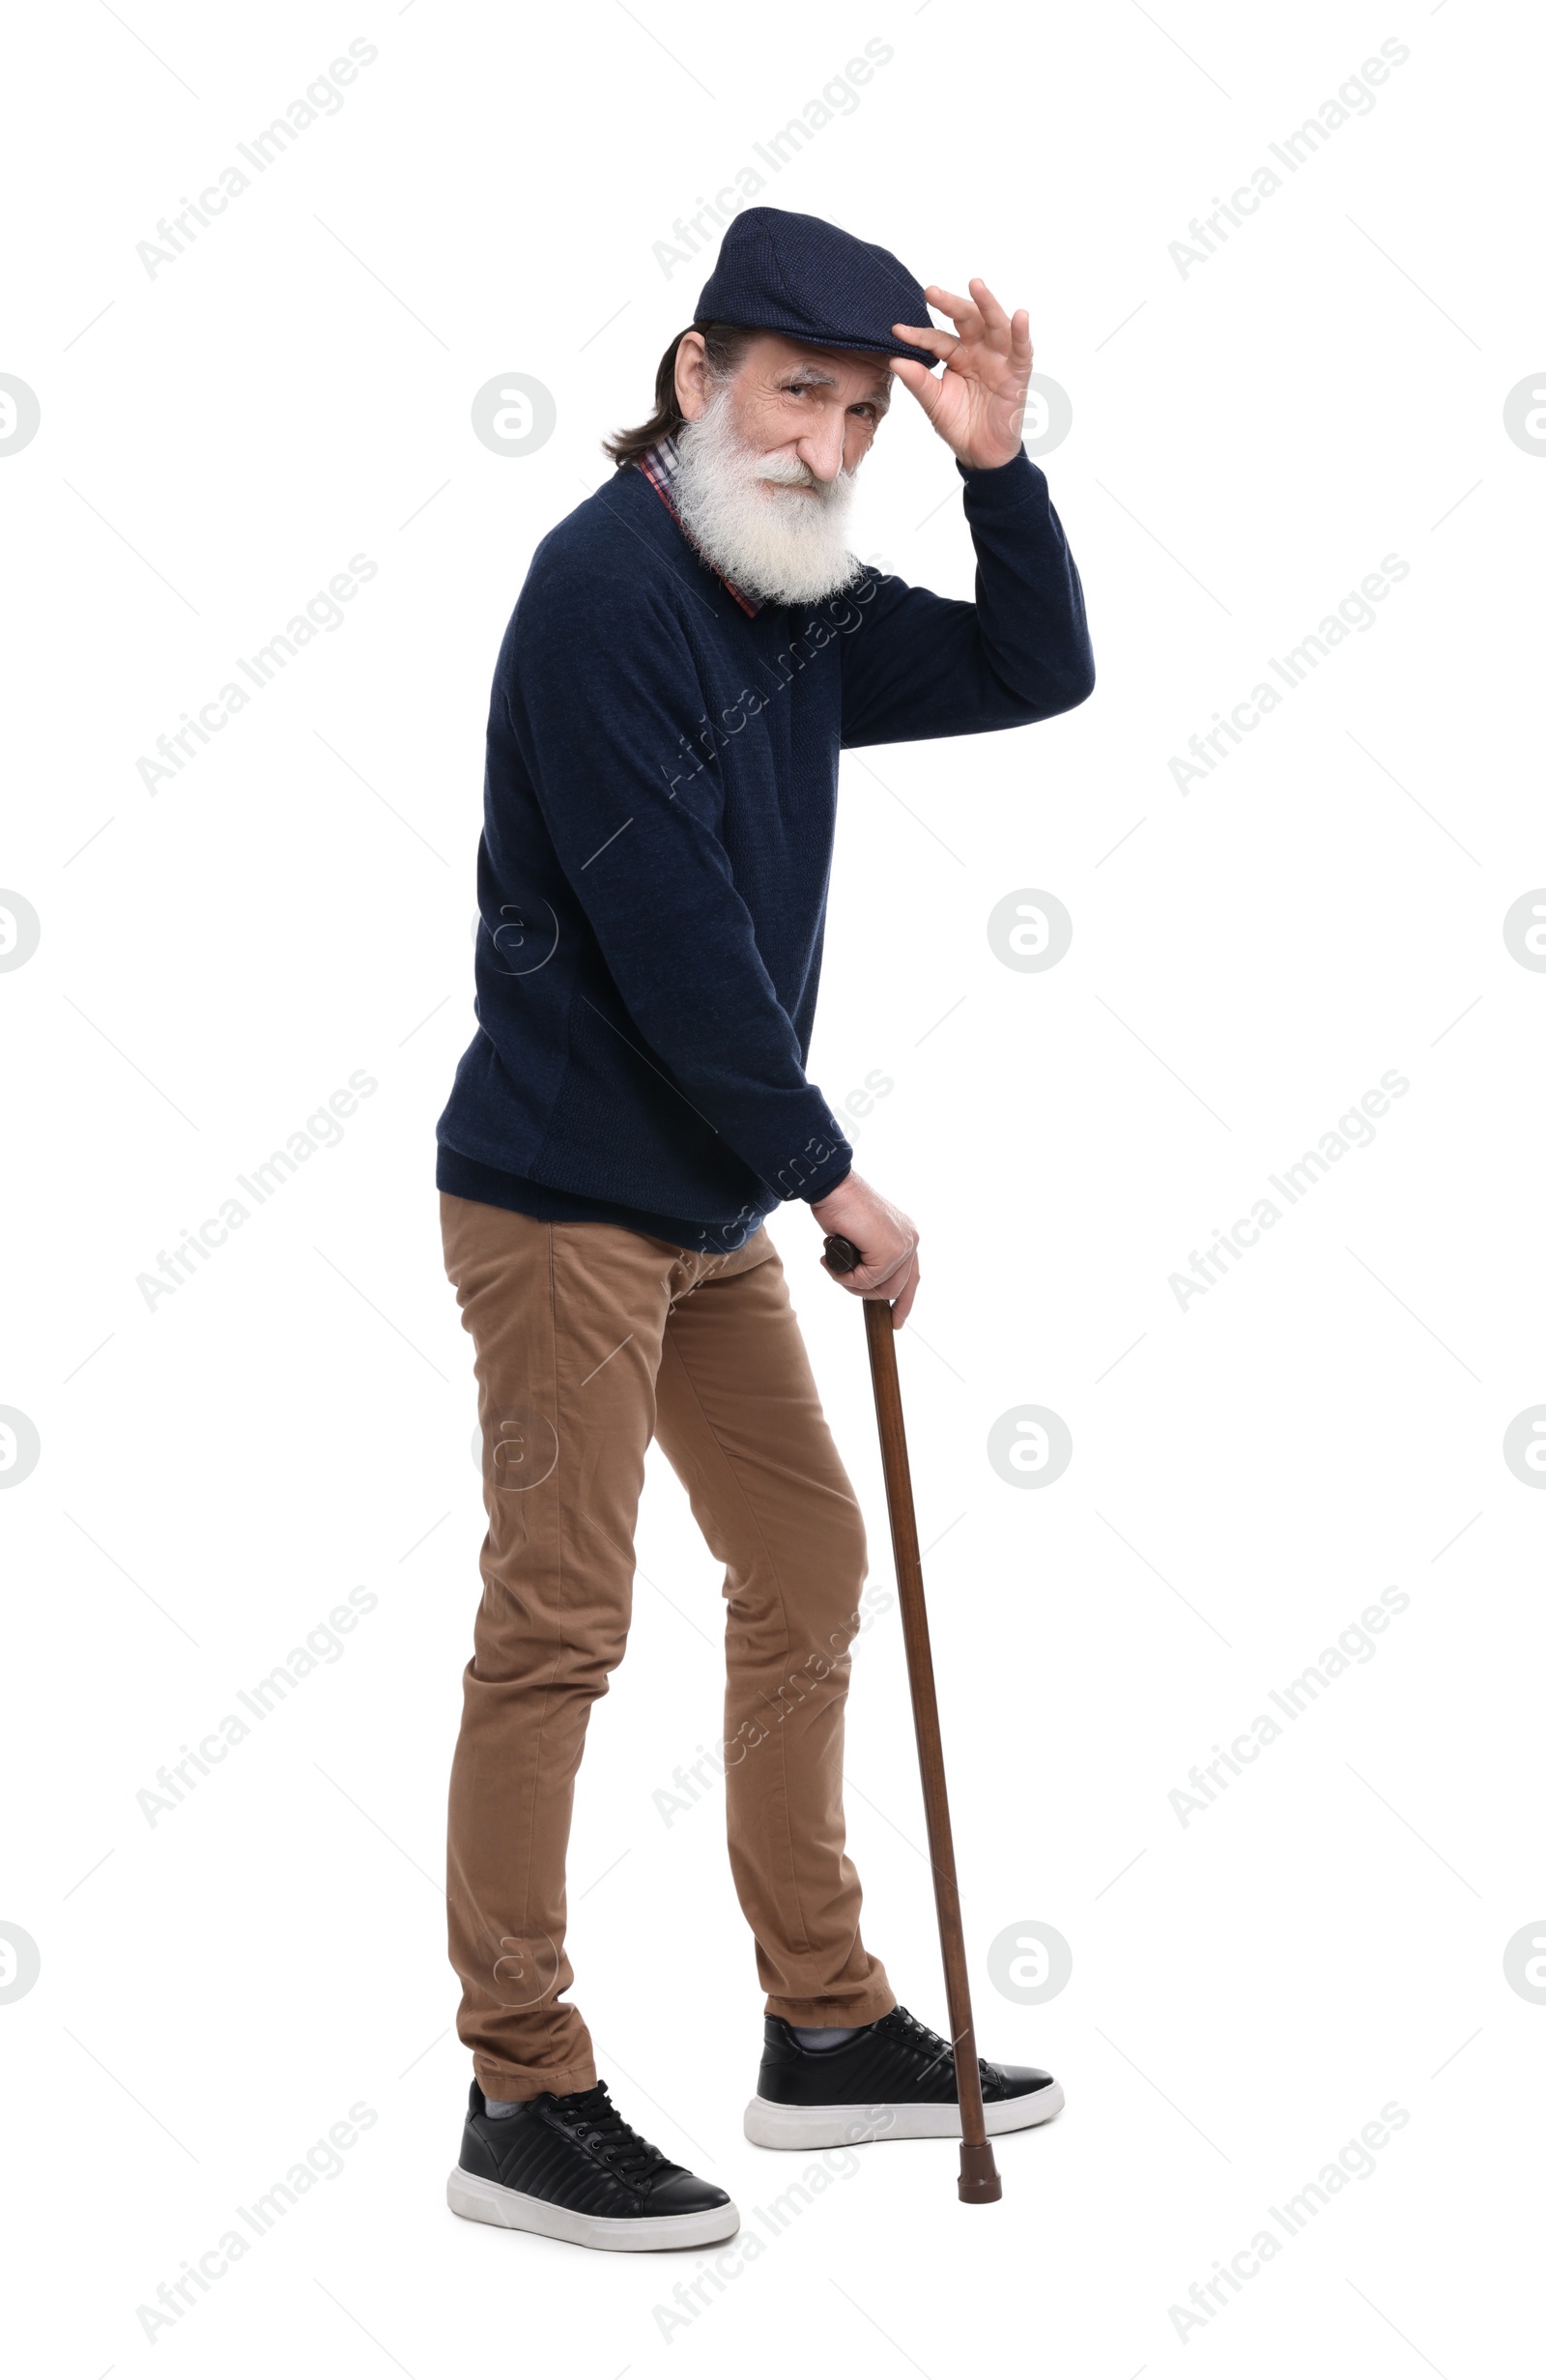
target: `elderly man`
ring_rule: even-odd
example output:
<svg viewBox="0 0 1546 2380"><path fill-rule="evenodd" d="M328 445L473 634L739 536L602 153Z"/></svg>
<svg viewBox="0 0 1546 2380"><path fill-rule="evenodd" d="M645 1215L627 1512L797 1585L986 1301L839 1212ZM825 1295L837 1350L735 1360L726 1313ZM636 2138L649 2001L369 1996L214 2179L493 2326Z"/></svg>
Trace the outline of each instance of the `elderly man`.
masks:
<svg viewBox="0 0 1546 2380"><path fill-rule="evenodd" d="M763 2146L800 2148L959 2130L950 2047L906 2012L860 1934L860 1881L844 1847L843 1718L867 1551L860 1510L827 1427L765 1216L795 1199L864 1259L840 1284L906 1317L918 1288L917 1230L857 1172L840 1124L804 1070L815 1016L842 748L1018 728L1077 705L1094 684L1080 586L1042 473L1020 447L1032 342L979 279L966 297L919 285L892 254L816 218L759 207L732 222L691 326L665 354L651 421L608 443L616 473L538 545L497 662L489 723L476 960L477 1026L437 1131L444 1261L475 1349L489 1534L448 1809L448 1932L475 2079L449 2203L461 2215L606 2249L703 2246L737 2229L729 2195L669 2161L622 2119L598 2078L564 1948L566 1837L588 1716L625 1648L644 1451L657 1437L725 1573L727 1686L722 1752L730 1862L765 1997L764 2054L745 2131ZM977 559L976 603L947 600L856 563L845 544L854 478L901 382L955 455ZM1038 2123L1063 2104L1050 2076L983 2063L989 2131Z"/></svg>

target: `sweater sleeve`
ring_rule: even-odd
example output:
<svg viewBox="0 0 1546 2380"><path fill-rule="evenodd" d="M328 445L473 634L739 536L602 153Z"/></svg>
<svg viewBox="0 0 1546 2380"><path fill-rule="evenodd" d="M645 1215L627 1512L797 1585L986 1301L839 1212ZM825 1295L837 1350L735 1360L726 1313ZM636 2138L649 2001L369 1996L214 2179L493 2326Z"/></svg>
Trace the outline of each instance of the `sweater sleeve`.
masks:
<svg viewBox="0 0 1546 2380"><path fill-rule="evenodd" d="M709 707L686 634L670 598L587 573L559 574L528 585L496 680L492 746L506 733L518 751L569 886L588 921L627 1015L618 1027L648 1047L640 1053L780 1197L820 1198L850 1170L853 1153L818 1088L807 1080L794 1025L778 998L722 841L723 789L719 767L694 739Z"/></svg>
<svg viewBox="0 0 1546 2380"><path fill-rule="evenodd" d="M957 461L977 560L974 603L947 599L893 577L873 578L860 631L843 639L842 742L848 747L966 734L1027 724L1071 709L1094 689L1094 668L1080 582L1043 473L1022 451L1000 468L971 471Z"/></svg>

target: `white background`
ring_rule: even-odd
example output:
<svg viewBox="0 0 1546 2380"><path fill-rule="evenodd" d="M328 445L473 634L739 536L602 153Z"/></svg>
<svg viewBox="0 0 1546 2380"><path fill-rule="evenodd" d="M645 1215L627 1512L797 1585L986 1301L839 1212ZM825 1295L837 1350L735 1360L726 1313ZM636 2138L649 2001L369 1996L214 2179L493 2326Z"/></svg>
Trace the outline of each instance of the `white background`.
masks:
<svg viewBox="0 0 1546 2380"><path fill-rule="evenodd" d="M1539 31L1523 9L1389 7L851 7L776 12L417 4L234 10L73 1L13 21L4 133L10 288L1 367L37 390L41 431L4 459L7 825L0 876L42 919L37 956L0 978L11 1149L1 1397L41 1433L38 1467L0 1501L6 1562L6 1920L39 1944L41 1979L0 2009L18 2370L463 2374L1014 2368L1119 2380L1146 2369L1477 2376L1517 2368L1537 2328L1542 2009L1507 1984L1503 1946L1546 1908L1539 1847L1540 1500L1503 1462L1505 1425L1540 1398L1540 977L1504 949L1503 912L1545 879L1537 744L1541 459L1504 435L1505 395L1537 372ZM606 474L599 436L645 415L660 350L691 318L707 259L664 272L653 246L875 37L895 55L761 195L891 246L920 277L1021 301L1074 423L1046 467L1087 593L1101 683L1078 712L1042 728L845 760L815 1077L835 1103L878 1069L896 1085L860 1130L859 1164L922 1225L926 1285L902 1347L982 2048L1060 2075L1067 2113L1001 2148L1002 2203L959 2207L950 2144L876 2145L669 2336L654 2311L697 2259L599 2256L456 2222L443 2203L468 2085L439 1902L444 1798L482 1536L469 1347L440 1265L432 1129L469 1035L482 734L493 660L534 542ZM762 2020L714 1794L667 1827L651 1796L719 1728L718 1579L671 1474L652 1454L631 1655L593 1719L572 1850L576 1987L624 2112L753 2213L801 2170L742 2139ZM896 1611L862 1640L850 1712L850 1826L871 1939L909 2006L944 2020ZM972 561L951 458L902 391L860 485L860 550L946 593L970 593ZM888 1592L889 1558L859 1313L816 1270L817 1233L799 1208L773 1224ZM379 566L343 619L154 796L135 765L358 553ZM345 1648L154 1827L135 1796L358 1584L379 1597ZM196 1276L149 1311L135 1281L359 1068L380 1089ZM380 53L326 117L154 278L135 247L358 38ZM1409 576L1207 780L1180 792L1168 764L1391 553ZM1276 1744L1184 1827L1168 1797L1392 1584L1411 1604ZM1182 1308L1168 1281L1391 1069L1411 1090L1222 1280ZM152 2344L135 2314L358 2101L378 2117L342 2163ZM1181 273L1170 246L1391 38L1411 57L1211 259ZM1170 2314L1391 2101L1410 2116L1373 2162L1185 2338ZM1064 1417L1074 1458L1051 1487L1016 1492L986 1460L991 1423L1027 1403ZM1027 886L1068 905L1074 946L1050 972L1013 972L988 947L988 912ZM553 390L558 430L529 456L492 454L469 427L473 392L514 371ZM1039 1924L1073 1945L1069 1987L1027 2007L988 1980L988 1943Z"/></svg>

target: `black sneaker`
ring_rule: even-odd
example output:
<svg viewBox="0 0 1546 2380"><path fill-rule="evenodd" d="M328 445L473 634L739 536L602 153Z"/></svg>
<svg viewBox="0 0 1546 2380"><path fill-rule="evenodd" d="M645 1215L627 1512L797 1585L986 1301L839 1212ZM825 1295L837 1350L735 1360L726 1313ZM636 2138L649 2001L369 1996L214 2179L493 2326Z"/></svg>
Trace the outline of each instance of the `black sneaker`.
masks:
<svg viewBox="0 0 1546 2380"><path fill-rule="evenodd" d="M746 2109L744 2128L747 2138L763 2147L805 2150L887 2137L960 2137L953 2050L949 2044L900 2006L834 2049L804 2050L786 2021L767 2015L758 2091ZM1049 2074L1031 2068L996 2065L979 2058L986 2130L990 2137L1052 2118L1064 2105L1063 2088Z"/></svg>
<svg viewBox="0 0 1546 2380"><path fill-rule="evenodd" d="M668 2160L630 2127L612 2106L603 2080L584 2092L548 2094L521 2103L509 2116L490 2116L481 2087L472 2081L459 2165L447 2179L447 2203L459 2216L594 2248L624 2251L694 2248L720 2242L737 2232L740 2216L726 2193Z"/></svg>

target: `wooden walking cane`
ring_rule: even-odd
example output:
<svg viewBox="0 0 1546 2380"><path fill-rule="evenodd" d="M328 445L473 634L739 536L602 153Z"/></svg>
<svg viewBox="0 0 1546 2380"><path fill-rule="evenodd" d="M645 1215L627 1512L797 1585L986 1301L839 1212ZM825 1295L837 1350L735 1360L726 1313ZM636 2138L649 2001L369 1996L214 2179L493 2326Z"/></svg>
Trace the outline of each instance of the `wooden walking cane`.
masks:
<svg viewBox="0 0 1546 2380"><path fill-rule="evenodd" d="M986 2132L925 1597L890 1303L878 1296L863 1301L932 1873L962 2134L958 2195L970 2204L999 2200L1003 2186ZM839 1234L825 1238L824 1263L835 1274L852 1273L862 1261L857 1247Z"/></svg>

